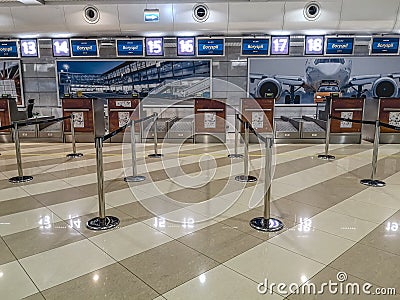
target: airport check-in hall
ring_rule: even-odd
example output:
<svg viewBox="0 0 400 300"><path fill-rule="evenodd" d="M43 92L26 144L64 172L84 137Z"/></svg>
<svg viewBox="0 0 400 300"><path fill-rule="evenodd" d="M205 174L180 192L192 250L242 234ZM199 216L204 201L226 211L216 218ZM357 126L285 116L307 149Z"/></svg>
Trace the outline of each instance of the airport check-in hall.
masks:
<svg viewBox="0 0 400 300"><path fill-rule="evenodd" d="M274 300L392 300L400 298L400 0L275 0L145 1L4 0L0 6L0 300L86 299L229 300L267 299Z"/></svg>

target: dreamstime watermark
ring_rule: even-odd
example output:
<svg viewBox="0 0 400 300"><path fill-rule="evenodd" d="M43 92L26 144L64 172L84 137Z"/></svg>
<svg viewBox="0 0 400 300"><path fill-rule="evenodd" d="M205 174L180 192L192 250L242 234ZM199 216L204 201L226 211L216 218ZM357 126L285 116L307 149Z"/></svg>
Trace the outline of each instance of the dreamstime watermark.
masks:
<svg viewBox="0 0 400 300"><path fill-rule="evenodd" d="M262 282L258 284L257 289L258 293L263 294L272 294L275 292L282 295L296 294L297 295L320 295L324 294L339 295L367 295L390 296L396 295L396 288L388 288L374 287L371 283L367 282L362 284L355 282L346 282L348 278L347 273L343 272L338 272L336 277L337 281L331 280L319 284L315 284L310 282L300 283L292 283L288 284L284 283L270 283L267 278Z"/></svg>

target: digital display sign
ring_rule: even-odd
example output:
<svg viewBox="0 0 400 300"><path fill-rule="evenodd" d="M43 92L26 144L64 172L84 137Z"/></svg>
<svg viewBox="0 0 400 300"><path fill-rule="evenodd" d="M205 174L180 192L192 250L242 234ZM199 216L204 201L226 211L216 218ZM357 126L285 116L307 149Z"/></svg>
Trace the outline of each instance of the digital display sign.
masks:
<svg viewBox="0 0 400 300"><path fill-rule="evenodd" d="M18 58L19 56L17 44L17 41L0 41L0 57L7 58Z"/></svg>
<svg viewBox="0 0 400 300"><path fill-rule="evenodd" d="M198 38L197 41L197 54L200 56L223 56L224 54L224 39L222 38L217 38L219 39L214 38L212 39Z"/></svg>
<svg viewBox="0 0 400 300"><path fill-rule="evenodd" d="M304 54L307 55L323 55L324 53L324 36L306 36L305 39L305 49Z"/></svg>
<svg viewBox="0 0 400 300"><path fill-rule="evenodd" d="M329 37L331 38L327 38L326 47L326 54L332 55L339 54L337 55L348 54L353 54L354 38L347 38Z"/></svg>
<svg viewBox="0 0 400 300"><path fill-rule="evenodd" d="M177 40L177 55L180 56L194 56L195 54L195 38L193 37L178 37Z"/></svg>
<svg viewBox="0 0 400 300"><path fill-rule="evenodd" d="M52 48L53 56L56 57L69 57L70 55L70 44L69 39L52 39Z"/></svg>
<svg viewBox="0 0 400 300"><path fill-rule="evenodd" d="M288 55L289 53L290 37L288 36L272 36L271 39L271 55Z"/></svg>
<svg viewBox="0 0 400 300"><path fill-rule="evenodd" d="M269 51L269 39L263 38L265 39L242 39L242 55L268 55Z"/></svg>
<svg viewBox="0 0 400 300"><path fill-rule="evenodd" d="M147 38L145 39L146 47L146 56L163 56L164 54L164 49L163 38L161 37L156 37L152 38Z"/></svg>
<svg viewBox="0 0 400 300"><path fill-rule="evenodd" d="M372 39L371 50L371 54L398 54L399 46L399 38L391 37L375 37Z"/></svg>
<svg viewBox="0 0 400 300"><path fill-rule="evenodd" d="M143 46L143 40L141 39L138 39L134 40L117 40L116 42L117 52L117 56L142 56L144 55Z"/></svg>
<svg viewBox="0 0 400 300"><path fill-rule="evenodd" d="M37 39L21 39L20 42L21 57L38 57L39 55Z"/></svg>
<svg viewBox="0 0 400 300"><path fill-rule="evenodd" d="M97 40L71 40L71 56L74 57L97 57L98 55L98 49Z"/></svg>

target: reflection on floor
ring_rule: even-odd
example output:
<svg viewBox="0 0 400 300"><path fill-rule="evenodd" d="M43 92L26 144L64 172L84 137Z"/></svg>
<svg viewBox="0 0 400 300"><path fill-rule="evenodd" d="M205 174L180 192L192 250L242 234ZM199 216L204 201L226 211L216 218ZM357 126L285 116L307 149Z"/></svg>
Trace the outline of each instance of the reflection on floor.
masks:
<svg viewBox="0 0 400 300"><path fill-rule="evenodd" d="M163 145L161 151L164 155L163 159L146 158L152 150L152 145L138 145L138 174L146 176L146 181L126 184L122 178L131 174L130 145L104 144L104 160L107 215L117 216L122 221L118 228L104 232L94 232L85 228L85 222L98 214L95 154L92 144L77 144L84 157L70 160L64 157L70 150L69 144L35 144L23 143L22 147L24 175L32 175L35 180L24 184L10 184L8 178L17 175L13 144L0 144L0 299L135 299L366 299L362 289L365 282L370 284L369 292L377 294L383 288L395 288L400 292L400 211L400 152L397 145L380 146L377 178L386 181L387 187L371 189L359 184L359 180L370 177L371 145L331 145L332 153L338 159L330 162L319 160L315 156L323 151L323 145L276 145L273 152L275 161L271 213L284 222L285 228L281 232L269 234L253 230L248 224L251 218L262 215L264 163L264 150L257 145L250 146L250 173L260 179L254 183L239 183L233 178L243 172L243 160L226 158L231 149L221 145ZM355 283L361 287L360 295L345 295L345 291L320 290L330 280L337 283ZM368 299L399 299L399 296L372 295ZM313 294L306 293L311 283L317 287Z"/></svg>

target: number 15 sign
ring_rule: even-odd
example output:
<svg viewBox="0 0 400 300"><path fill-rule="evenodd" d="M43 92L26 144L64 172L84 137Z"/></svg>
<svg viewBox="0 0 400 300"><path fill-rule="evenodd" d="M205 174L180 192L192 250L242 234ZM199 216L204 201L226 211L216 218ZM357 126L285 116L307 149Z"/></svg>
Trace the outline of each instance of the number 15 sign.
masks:
<svg viewBox="0 0 400 300"><path fill-rule="evenodd" d="M271 55L288 55L289 53L290 37L288 36L272 36L271 39L271 52L270 50Z"/></svg>

